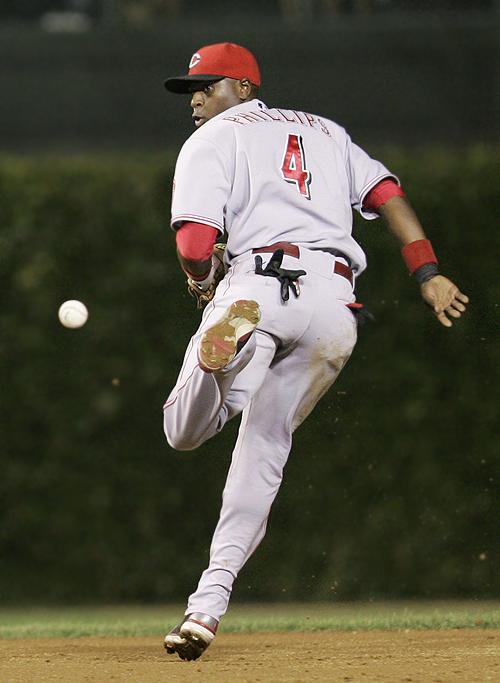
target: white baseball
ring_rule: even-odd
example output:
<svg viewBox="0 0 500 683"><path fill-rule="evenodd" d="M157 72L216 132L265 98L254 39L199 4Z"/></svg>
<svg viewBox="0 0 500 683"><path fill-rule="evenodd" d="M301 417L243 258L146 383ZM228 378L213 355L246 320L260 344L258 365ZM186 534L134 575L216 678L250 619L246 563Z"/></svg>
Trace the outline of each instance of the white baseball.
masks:
<svg viewBox="0 0 500 683"><path fill-rule="evenodd" d="M76 300L68 300L61 305L58 312L59 319L62 325L68 328L74 329L82 327L86 322L88 318L88 309L83 302Z"/></svg>

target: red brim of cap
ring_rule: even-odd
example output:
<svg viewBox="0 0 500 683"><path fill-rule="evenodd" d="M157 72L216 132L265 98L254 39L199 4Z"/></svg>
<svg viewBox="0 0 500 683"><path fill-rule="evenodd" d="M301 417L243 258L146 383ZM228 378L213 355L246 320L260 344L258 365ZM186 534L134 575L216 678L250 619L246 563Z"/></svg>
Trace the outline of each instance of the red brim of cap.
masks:
<svg viewBox="0 0 500 683"><path fill-rule="evenodd" d="M195 74L193 75L189 75L169 78L164 81L164 85L167 90L171 92L184 94L193 92L196 85L198 83L203 86L211 82L216 82L224 79L224 76L209 74Z"/></svg>

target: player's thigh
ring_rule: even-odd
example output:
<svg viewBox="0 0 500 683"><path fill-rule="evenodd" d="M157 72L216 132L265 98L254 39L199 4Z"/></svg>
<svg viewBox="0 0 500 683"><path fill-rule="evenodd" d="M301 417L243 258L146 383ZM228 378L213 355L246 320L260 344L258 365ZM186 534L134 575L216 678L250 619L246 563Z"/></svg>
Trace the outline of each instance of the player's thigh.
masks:
<svg viewBox="0 0 500 683"><path fill-rule="evenodd" d="M337 374L343 367L349 358L357 340L357 323L354 315L347 305L346 301L332 297L320 299L313 308L308 328L300 341L301 352L311 368L325 364L332 367Z"/></svg>
<svg viewBox="0 0 500 683"><path fill-rule="evenodd" d="M259 390L262 385L266 380L269 368L276 354L276 342L272 336L257 329L254 336L255 350L250 361L236 376L227 395L225 402L229 419L240 413L244 409Z"/></svg>
<svg viewBox="0 0 500 683"><path fill-rule="evenodd" d="M306 332L296 344L287 349L286 353L278 355L267 372L265 379L252 402L252 422L260 429L273 435L277 441L283 440L285 444L290 435L305 419L336 380L349 358L355 345L357 336L355 318L343 302L332 302L314 312L311 323Z"/></svg>
<svg viewBox="0 0 500 683"><path fill-rule="evenodd" d="M310 413L321 398L337 379L350 357L357 341L357 324L353 314L347 307L343 301L331 301L326 309L320 306L312 317L310 326L301 341L299 352L302 356L302 360L307 366L307 373L303 373L302 380L298 378L297 383L300 388L292 419L292 429L296 429Z"/></svg>

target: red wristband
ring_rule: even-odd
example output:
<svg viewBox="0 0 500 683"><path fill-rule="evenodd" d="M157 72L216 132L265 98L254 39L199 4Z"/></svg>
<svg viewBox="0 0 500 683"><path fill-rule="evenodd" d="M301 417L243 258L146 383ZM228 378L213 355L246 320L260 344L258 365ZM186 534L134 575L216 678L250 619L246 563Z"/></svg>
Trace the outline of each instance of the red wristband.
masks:
<svg viewBox="0 0 500 683"><path fill-rule="evenodd" d="M402 256L411 274L412 274L419 268L424 265L431 263L437 264L438 261L433 249L431 243L428 239L420 239L405 245L401 250Z"/></svg>

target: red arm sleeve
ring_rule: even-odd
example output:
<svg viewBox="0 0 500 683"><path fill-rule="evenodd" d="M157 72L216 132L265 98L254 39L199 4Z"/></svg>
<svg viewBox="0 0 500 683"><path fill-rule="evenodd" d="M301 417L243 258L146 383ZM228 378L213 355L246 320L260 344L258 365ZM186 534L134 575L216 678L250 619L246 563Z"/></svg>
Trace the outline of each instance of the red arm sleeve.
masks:
<svg viewBox="0 0 500 683"><path fill-rule="evenodd" d="M185 222L176 232L176 243L178 251L181 257L187 261L198 261L203 262L211 259L213 249L219 230L205 224L192 222Z"/></svg>
<svg viewBox="0 0 500 683"><path fill-rule="evenodd" d="M405 196L404 192L398 184L392 179L386 178L373 187L368 194L367 194L363 203L363 208L377 212L379 207L386 203L390 199L395 196Z"/></svg>

